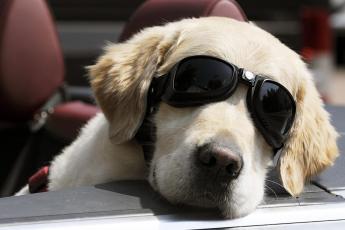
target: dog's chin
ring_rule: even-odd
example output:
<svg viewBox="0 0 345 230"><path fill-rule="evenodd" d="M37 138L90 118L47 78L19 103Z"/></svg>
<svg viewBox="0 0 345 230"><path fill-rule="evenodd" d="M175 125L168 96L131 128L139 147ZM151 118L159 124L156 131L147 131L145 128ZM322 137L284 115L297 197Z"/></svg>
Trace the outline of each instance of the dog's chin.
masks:
<svg viewBox="0 0 345 230"><path fill-rule="evenodd" d="M221 205L217 208L220 210L222 217L226 219L231 219L243 217L255 211L255 210L257 206L256 204L254 207L249 208L245 208L241 207L242 208L236 207L231 206L233 205L223 204L225 205Z"/></svg>
<svg viewBox="0 0 345 230"><path fill-rule="evenodd" d="M254 211L260 202L252 203L254 202L246 203L248 202L243 203L244 197L238 199L232 196L232 194L229 190L225 190L220 192L196 191L186 191L189 189L186 189L184 195L179 196L179 195L172 196L163 191L159 191L157 184L154 184L150 181L153 188L163 197L168 201L173 204L179 204L191 206L196 207L214 209L218 209L221 216L226 219L230 219L239 218L247 215Z"/></svg>
<svg viewBox="0 0 345 230"><path fill-rule="evenodd" d="M184 184L184 183L175 186L171 186L171 183L164 183L168 180L163 179L159 182L156 177L156 171L154 170L149 177L149 181L154 190L157 192L168 201L173 204L179 204L197 207L205 208L218 209L221 216L226 219L231 219L243 217L253 212L259 204L263 198L263 191L257 188L255 193L244 191L238 188L238 183L231 183L226 185L224 184L216 186L206 186L199 183L192 182Z"/></svg>
<svg viewBox="0 0 345 230"><path fill-rule="evenodd" d="M190 198L184 202L185 204L197 207L208 208L214 208L218 209L222 217L226 219L230 219L239 218L245 216L249 214L255 210L259 203L259 202L255 204L251 203L251 204L247 203L243 205L239 204L239 203L235 197L233 197L227 192L215 194L204 192L203 196L197 196L193 199L194 198Z"/></svg>

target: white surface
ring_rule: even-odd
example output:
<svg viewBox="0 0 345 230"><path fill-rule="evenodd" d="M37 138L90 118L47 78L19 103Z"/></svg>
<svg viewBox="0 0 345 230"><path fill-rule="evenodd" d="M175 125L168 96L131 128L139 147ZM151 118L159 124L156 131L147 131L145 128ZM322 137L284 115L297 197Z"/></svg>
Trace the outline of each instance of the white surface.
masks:
<svg viewBox="0 0 345 230"><path fill-rule="evenodd" d="M194 221L179 221L170 216L160 217L160 225L161 229L203 229L214 228L237 227L268 225L288 224L295 223L302 223L318 221L317 222L335 220L345 220L345 203L336 203L332 204L303 206L258 209L256 212L243 218L233 220L213 221L198 220Z"/></svg>
<svg viewBox="0 0 345 230"><path fill-rule="evenodd" d="M22 223L16 224L0 225L0 230L41 230L45 229L54 230L76 230L80 229L84 230L95 229L103 230L126 229L130 230L133 229L147 230L159 229L159 223L157 217L150 215L140 215L142 216L124 217L114 216L91 218L76 219L66 220L44 221L31 223Z"/></svg>
<svg viewBox="0 0 345 230"><path fill-rule="evenodd" d="M6 225L0 225L0 230L27 230L35 229L39 230L44 229L61 229L65 230L78 229L88 230L89 229L100 229L104 230L113 229L163 229L167 230L172 229L176 230L181 229L204 229L217 228L236 227L234 228L252 227L256 229L260 226L265 226L270 225L270 229L276 227L281 229L283 224L287 224L288 229L294 228L300 226L300 224L313 222L313 229L318 223L330 230L329 226L337 226L345 224L345 202L343 203L331 203L320 205L298 206L291 207L267 208L258 209L256 212L243 218L232 220L221 220L211 219L204 214L193 214L189 216L164 215L160 216L148 215L114 216L91 218L51 221L46 221ZM334 221L342 221L338 223Z"/></svg>

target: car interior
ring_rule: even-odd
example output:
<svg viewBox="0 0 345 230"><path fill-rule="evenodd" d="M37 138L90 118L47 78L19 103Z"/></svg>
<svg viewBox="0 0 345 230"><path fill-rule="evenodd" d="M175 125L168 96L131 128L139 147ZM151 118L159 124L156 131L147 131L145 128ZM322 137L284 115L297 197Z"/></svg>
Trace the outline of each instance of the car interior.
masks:
<svg viewBox="0 0 345 230"><path fill-rule="evenodd" d="M57 215L57 220L67 214L74 217L112 215L127 215L130 210L135 210L134 214L164 215L181 212L150 195L152 191L147 184L140 182L135 185L124 182L116 182L109 184L98 185L89 188L34 195L30 199L20 198L16 200L9 197L26 184L30 177L41 167L48 164L65 146L71 143L78 134L82 126L100 110L87 83L87 76L79 70L74 72L66 68L74 61L65 57L58 33L51 6L55 6L55 14L64 1L29 0L1 0L0 5L0 145L2 158L0 162L0 198L0 206L9 207L7 213L0 217L0 224L32 220L35 215L44 217ZM181 19L193 17L221 16L243 21L251 20L245 12L249 13L252 17L260 17L253 7L243 10L239 4L250 5L249 1L221 0L201 0L195 1L173 0L147 0L129 2L133 11L129 10L120 17L124 18L131 14L115 41L124 41L143 28ZM271 207L292 207L296 205L320 205L324 203L336 203L344 201L345 190L344 169L345 158L340 156L335 166L311 181L299 199L291 198L281 186L277 185L279 179L273 170L267 183L272 190L268 190L266 203L261 206L265 212ZM345 115L345 110L340 107L327 105L327 110L331 112L334 123L341 135L339 142L340 150L345 148L344 136L345 127L342 121ZM80 61L86 65L92 65L95 57ZM84 200L94 199L93 207L88 206ZM79 74L78 80L71 80L71 74ZM74 197L74 200L67 204L66 197ZM93 7L91 1L85 1L85 6ZM116 194L99 193L100 189ZM298 1L293 1L289 3L295 8ZM118 204L127 199L127 204L122 206ZM267 6L274 7L276 3L270 2ZM254 222L258 226L261 222L257 218ZM140 196L135 190L145 191ZM21 203L21 211L15 208ZM192 215L192 220L201 219ZM219 229L228 225L217 225ZM295 49L301 48L295 43ZM264 218L270 218L263 213ZM183 211L188 213L190 208ZM73 17L66 14L66 18Z"/></svg>

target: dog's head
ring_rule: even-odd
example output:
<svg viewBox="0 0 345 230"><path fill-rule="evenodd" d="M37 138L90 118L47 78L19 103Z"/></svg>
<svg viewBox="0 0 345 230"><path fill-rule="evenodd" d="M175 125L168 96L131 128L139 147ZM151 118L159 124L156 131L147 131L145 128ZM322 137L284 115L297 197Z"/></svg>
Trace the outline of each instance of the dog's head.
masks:
<svg viewBox="0 0 345 230"><path fill-rule="evenodd" d="M266 32L251 24L224 18L211 18L188 19L158 27L147 28L124 43L107 46L105 53L90 70L91 81L97 100L110 124L110 138L117 144L133 139L145 116L148 91L152 78L166 74L179 61L192 55L205 55L215 57L257 74L268 76L286 87L296 102L296 112L295 119L282 149L278 167L283 185L294 197L303 191L304 182L328 166L332 164L338 153L336 142L337 134L329 121L329 114L325 111L310 74L299 56ZM218 207L226 217L238 217L250 213L263 200L266 169L272 164L273 150L256 127L248 110L246 99L248 86L240 83L234 93L224 100L198 106L179 108L161 102L157 111L152 119L156 129L155 151L149 169L149 181L158 192L171 202L188 204L207 207Z"/></svg>

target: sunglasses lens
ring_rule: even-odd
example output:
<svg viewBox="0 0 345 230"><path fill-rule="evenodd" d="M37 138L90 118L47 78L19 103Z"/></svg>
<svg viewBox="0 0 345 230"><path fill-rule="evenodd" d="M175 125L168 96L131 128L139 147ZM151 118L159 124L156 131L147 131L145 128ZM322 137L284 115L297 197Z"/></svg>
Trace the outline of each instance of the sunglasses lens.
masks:
<svg viewBox="0 0 345 230"><path fill-rule="evenodd" d="M288 132L292 125L294 118L295 108L295 104L293 99L289 92L282 86L274 82L267 80L269 81L264 81L260 88L259 93L256 98L256 111L264 127L273 132L279 135L284 135Z"/></svg>
<svg viewBox="0 0 345 230"><path fill-rule="evenodd" d="M221 61L209 58L202 57L194 58L192 59L188 59L179 64L175 77L174 82L174 88L177 92L194 93L202 93L206 92L215 91L222 92L222 89L226 89L235 80L233 75L234 71L233 67L222 62Z"/></svg>

